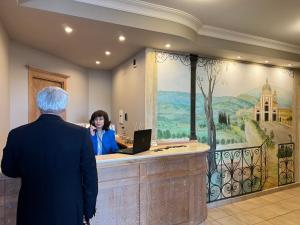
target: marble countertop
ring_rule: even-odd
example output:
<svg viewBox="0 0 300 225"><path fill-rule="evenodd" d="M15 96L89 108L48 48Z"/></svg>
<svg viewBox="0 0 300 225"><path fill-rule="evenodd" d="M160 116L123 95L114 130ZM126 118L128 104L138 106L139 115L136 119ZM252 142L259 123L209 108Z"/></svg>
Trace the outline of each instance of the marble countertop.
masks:
<svg viewBox="0 0 300 225"><path fill-rule="evenodd" d="M179 155L196 154L204 153L208 151L209 150L209 146L205 144L197 143L181 143L179 144L169 144L159 145L155 147L151 147L151 149L147 151L133 155L120 154L118 153L114 154L102 155L96 156L96 158L97 164L116 163L120 163L124 162L124 163L147 159L152 158L163 157L167 157Z"/></svg>

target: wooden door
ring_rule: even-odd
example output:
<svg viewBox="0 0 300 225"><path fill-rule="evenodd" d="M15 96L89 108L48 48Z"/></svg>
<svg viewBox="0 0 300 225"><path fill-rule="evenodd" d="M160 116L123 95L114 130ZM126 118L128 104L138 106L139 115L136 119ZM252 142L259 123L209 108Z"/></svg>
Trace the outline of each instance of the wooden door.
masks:
<svg viewBox="0 0 300 225"><path fill-rule="evenodd" d="M46 71L28 66L28 79L29 83L28 86L29 100L28 109L29 113L28 114L28 118L29 122L31 122L35 120L39 117L40 113L39 109L37 108L36 101L36 96L39 91L44 88L48 86L54 86L59 87L65 90L66 90L66 80L68 76L60 74L48 72ZM63 116L66 120L66 116L65 112Z"/></svg>

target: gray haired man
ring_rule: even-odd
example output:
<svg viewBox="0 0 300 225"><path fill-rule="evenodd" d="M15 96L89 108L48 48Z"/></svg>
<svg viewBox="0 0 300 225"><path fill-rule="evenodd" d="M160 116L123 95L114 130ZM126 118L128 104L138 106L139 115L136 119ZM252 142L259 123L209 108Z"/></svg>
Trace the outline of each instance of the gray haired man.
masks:
<svg viewBox="0 0 300 225"><path fill-rule="evenodd" d="M14 129L9 133L6 145L4 149L1 167L4 174L10 177L21 177L21 187L19 195L17 215L17 225L82 225L84 219L88 223L90 218L95 215L96 196L98 192L96 163L91 142L88 131L86 129L64 121L59 115L65 111L68 100L68 93L62 89L57 87L46 87L39 92L36 99L38 107L41 112L41 116L34 122Z"/></svg>

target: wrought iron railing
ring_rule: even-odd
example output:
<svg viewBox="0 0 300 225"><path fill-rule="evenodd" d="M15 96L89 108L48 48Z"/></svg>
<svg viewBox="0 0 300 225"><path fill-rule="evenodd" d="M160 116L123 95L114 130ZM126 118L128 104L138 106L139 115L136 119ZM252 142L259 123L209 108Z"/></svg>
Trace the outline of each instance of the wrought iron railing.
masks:
<svg viewBox="0 0 300 225"><path fill-rule="evenodd" d="M278 151L277 155L278 159L278 186L281 186L293 183L295 182L294 165L294 143L281 143L283 144L278 144Z"/></svg>
<svg viewBox="0 0 300 225"><path fill-rule="evenodd" d="M268 175L267 164L267 146L270 140L266 139L262 145L253 147L231 149L227 150L218 150L213 152L209 151L207 158L207 202L212 202L220 200L243 195L259 191L261 191Z"/></svg>

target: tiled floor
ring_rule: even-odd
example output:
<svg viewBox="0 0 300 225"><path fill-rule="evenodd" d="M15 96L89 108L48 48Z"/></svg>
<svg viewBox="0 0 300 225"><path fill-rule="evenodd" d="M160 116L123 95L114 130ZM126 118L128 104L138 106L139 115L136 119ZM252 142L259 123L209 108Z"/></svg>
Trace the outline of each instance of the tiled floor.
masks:
<svg viewBox="0 0 300 225"><path fill-rule="evenodd" d="M247 200L215 208L210 208L208 211L208 218L204 224L207 225L251 225L255 224L260 225L300 225L300 187L296 187L291 189L285 190L271 194L265 195L261 197L257 197Z"/></svg>

